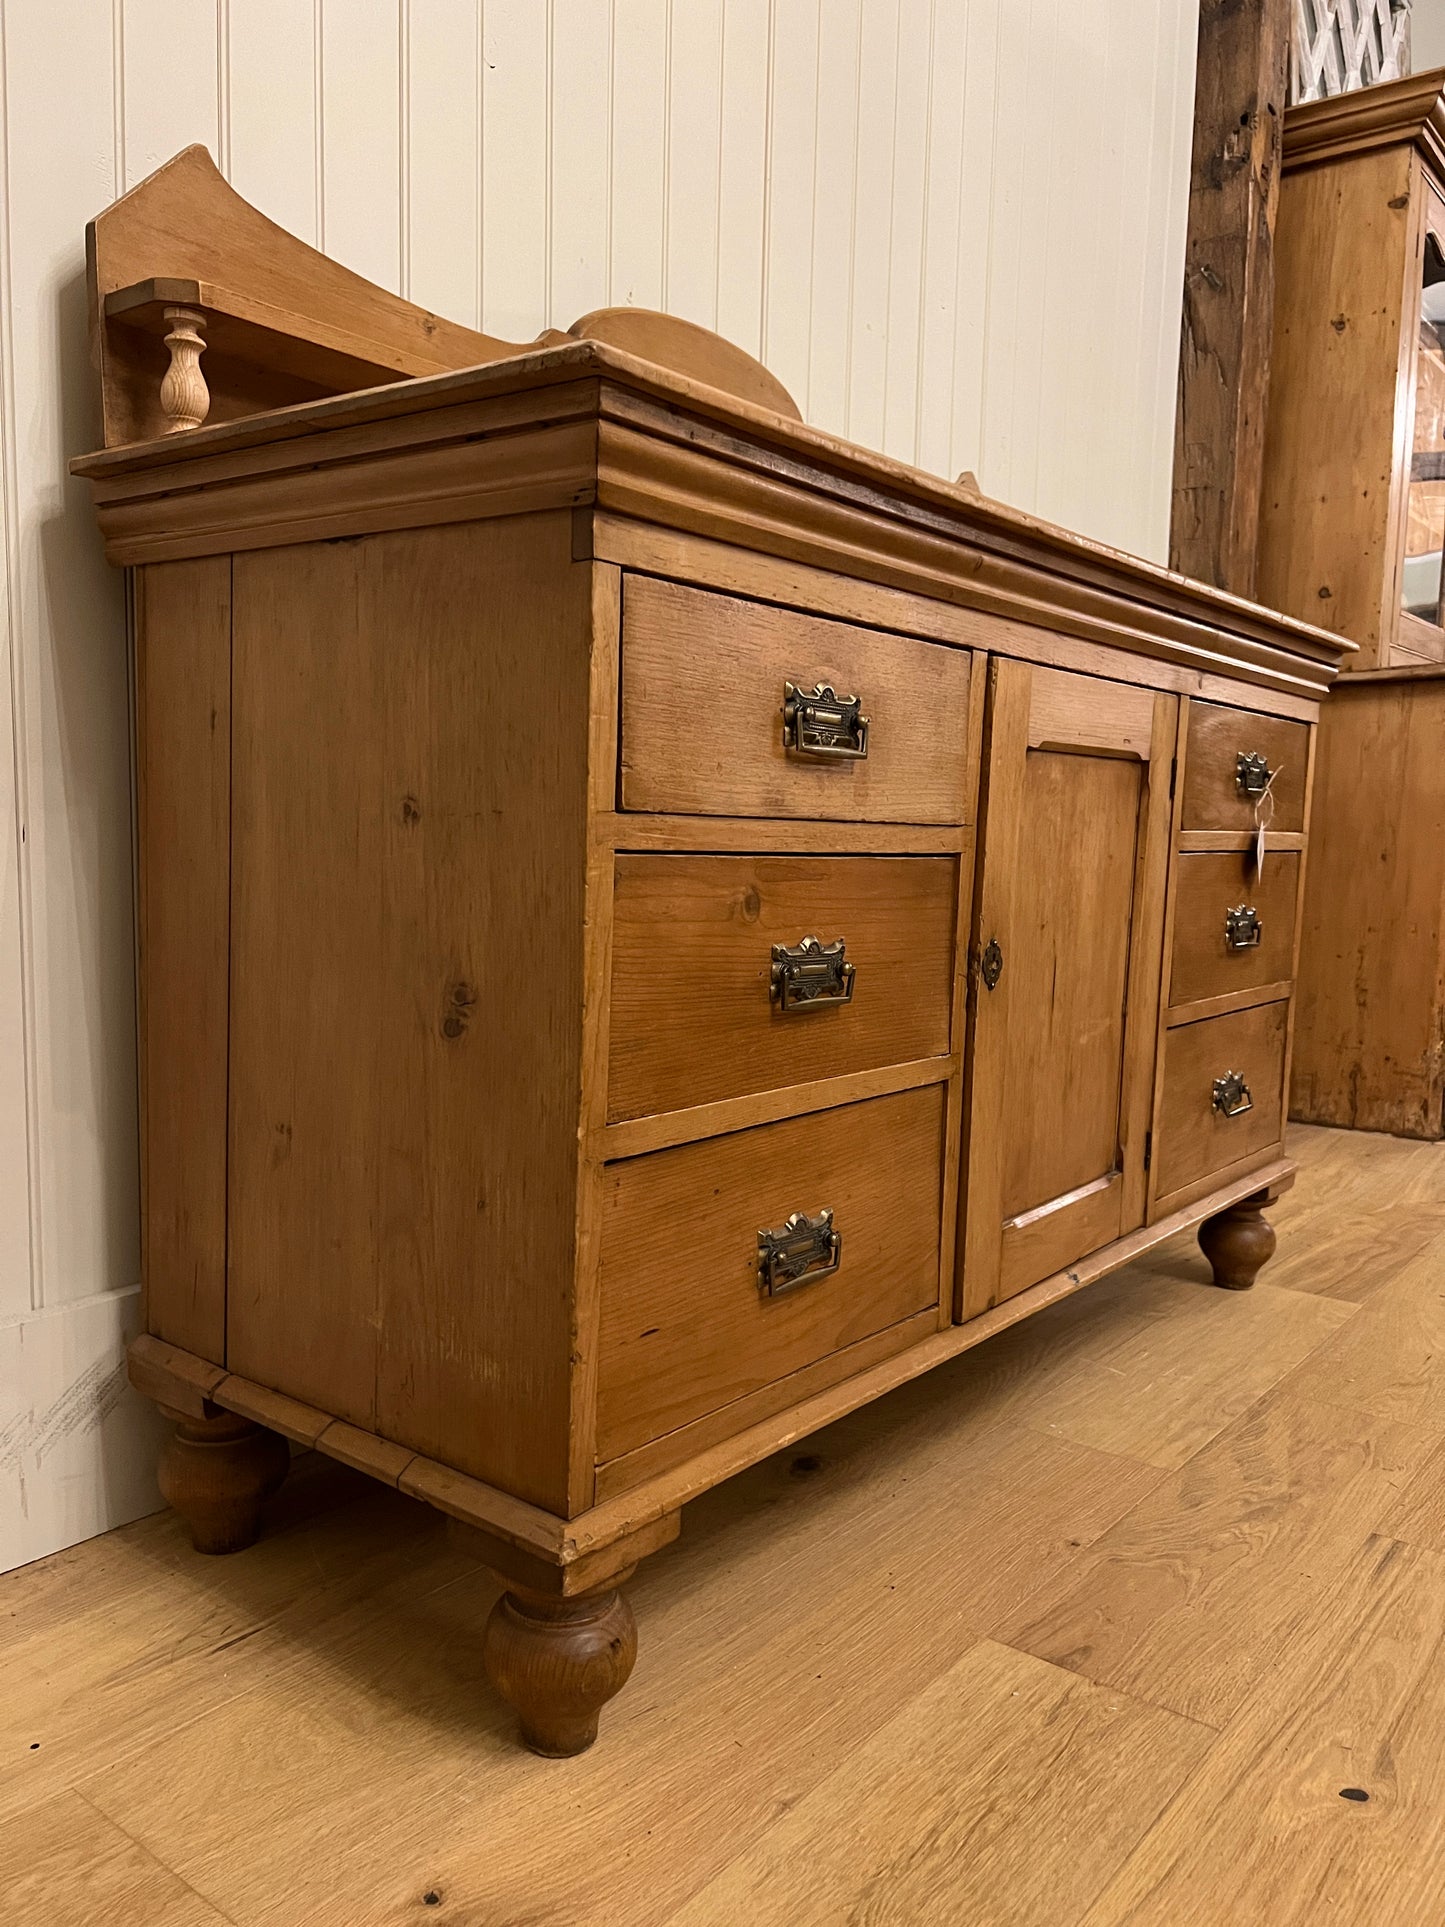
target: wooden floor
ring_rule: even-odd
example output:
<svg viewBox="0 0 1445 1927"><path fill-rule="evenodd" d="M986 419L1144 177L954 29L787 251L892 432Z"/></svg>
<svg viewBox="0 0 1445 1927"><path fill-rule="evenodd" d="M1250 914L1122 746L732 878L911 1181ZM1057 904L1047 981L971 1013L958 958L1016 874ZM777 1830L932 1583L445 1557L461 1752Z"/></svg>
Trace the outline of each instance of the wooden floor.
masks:
<svg viewBox="0 0 1445 1927"><path fill-rule="evenodd" d="M163 1515L0 1579L0 1920L59 1927L355 1927L429 1920L479 1927L984 1923L1434 1927L1445 1920L1445 1149L1353 1134L1299 1131L1302 1181L1277 1211L1281 1253L1252 1294L1215 1292L1191 1243L1181 1243L992 1341L693 1505L679 1544L646 1564L633 1587L642 1655L590 1756L548 1764L519 1751L480 1674L477 1637L495 1587L433 1514L328 1464L300 1461L263 1544L230 1560L199 1559Z"/></svg>

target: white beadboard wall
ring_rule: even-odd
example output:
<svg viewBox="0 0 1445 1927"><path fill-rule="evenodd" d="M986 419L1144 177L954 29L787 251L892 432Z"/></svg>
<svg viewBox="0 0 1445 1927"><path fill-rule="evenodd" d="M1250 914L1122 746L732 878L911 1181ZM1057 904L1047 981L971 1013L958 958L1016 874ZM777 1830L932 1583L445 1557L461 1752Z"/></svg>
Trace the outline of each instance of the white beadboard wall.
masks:
<svg viewBox="0 0 1445 1927"><path fill-rule="evenodd" d="M284 225L379 282L457 319L518 340L608 303L659 306L718 329L765 360L793 390L808 420L947 475L972 467L988 492L1148 556L1165 555L1197 7L1195 0L574 0L0 0L0 577L7 673L0 675L0 1568L25 1561L153 1507L154 1420L124 1387L121 1346L136 1314L137 1192L130 772L121 579L103 563L84 490L66 477L65 460L99 439L85 335L84 221L188 142L205 141L240 191Z"/></svg>

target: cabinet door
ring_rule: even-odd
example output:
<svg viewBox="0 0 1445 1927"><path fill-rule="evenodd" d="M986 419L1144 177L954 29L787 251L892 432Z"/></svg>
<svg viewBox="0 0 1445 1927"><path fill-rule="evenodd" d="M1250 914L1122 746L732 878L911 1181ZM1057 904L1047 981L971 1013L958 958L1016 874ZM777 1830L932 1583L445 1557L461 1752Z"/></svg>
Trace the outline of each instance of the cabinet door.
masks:
<svg viewBox="0 0 1445 1927"><path fill-rule="evenodd" d="M958 1315L966 1318L1028 1287L1144 1223L1145 1147L1156 1039L1177 698L1134 687L1009 660L994 660L990 673L985 815L971 959L970 1004L971 1065Z"/></svg>

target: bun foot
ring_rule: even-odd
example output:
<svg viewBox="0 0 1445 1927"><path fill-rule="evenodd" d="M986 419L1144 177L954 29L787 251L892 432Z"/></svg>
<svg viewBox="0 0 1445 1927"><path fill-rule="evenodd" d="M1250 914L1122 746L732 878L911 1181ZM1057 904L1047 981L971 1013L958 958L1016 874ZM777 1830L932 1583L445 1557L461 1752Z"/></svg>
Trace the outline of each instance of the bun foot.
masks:
<svg viewBox="0 0 1445 1927"><path fill-rule="evenodd" d="M1201 1249L1212 1266L1214 1285L1239 1291L1252 1287L1258 1274L1276 1250L1276 1234L1262 1214L1263 1199L1246 1199L1207 1219L1199 1226L1198 1239Z"/></svg>
<svg viewBox="0 0 1445 1927"><path fill-rule="evenodd" d="M227 1411L202 1420L171 1411L167 1415L177 1420L177 1429L162 1451L157 1474L162 1495L187 1525L195 1550L205 1554L226 1554L250 1546L258 1536L263 1502L278 1489L289 1466L289 1448L283 1436Z"/></svg>
<svg viewBox="0 0 1445 1927"><path fill-rule="evenodd" d="M498 1599L485 1628L483 1654L486 1672L495 1689L519 1713L523 1740L534 1753L551 1758L571 1757L587 1749L597 1737L600 1710L626 1683L636 1659L637 1637L633 1613L621 1593L613 1587L567 1599L551 1599L513 1589Z"/></svg>

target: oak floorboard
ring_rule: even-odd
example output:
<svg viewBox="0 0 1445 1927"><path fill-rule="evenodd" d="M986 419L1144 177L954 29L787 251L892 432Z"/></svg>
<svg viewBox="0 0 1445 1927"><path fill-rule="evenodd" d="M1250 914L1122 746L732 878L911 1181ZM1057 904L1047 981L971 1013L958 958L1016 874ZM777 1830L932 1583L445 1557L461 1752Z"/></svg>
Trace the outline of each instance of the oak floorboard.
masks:
<svg viewBox="0 0 1445 1927"><path fill-rule="evenodd" d="M1403 1266L1445 1231L1445 1143L1416 1142L1370 1133L1335 1131L1298 1124L1291 1129L1290 1148L1301 1160L1299 1179L1269 1213L1279 1236L1279 1250L1266 1275L1271 1285L1362 1304L1394 1279Z"/></svg>
<svg viewBox="0 0 1445 1927"><path fill-rule="evenodd" d="M394 1927L429 1918L475 1927L660 1927L689 1905L746 1922L771 1901L745 1874L806 1808L809 1860L845 1918L882 1927L972 1889L971 1852L991 1871L990 1897L952 1918L1070 1927L1139 1921L1415 1927L1445 1919L1434 1868L1445 1666L1431 1600L1445 1594L1445 1423L1437 1426L1427 1254L1384 1267L1361 1301L1266 1281L1245 1295L1213 1291L1183 1242L1057 1306L690 1504L678 1543L644 1563L630 1589L642 1633L638 1667L589 1754L565 1764L531 1758L481 1675L480 1632L497 1586L434 1514L313 1455L298 1460L259 1545L224 1561L197 1558L163 1515L0 1578L0 1861L43 1811L97 1813L106 1866L118 1826L150 1869L141 1920L171 1927L172 1893L204 1895L199 1927ZM1281 1260L1323 1267L1363 1214L1397 1214L1432 1238L1431 1164L1417 1144L1312 1130L1293 1133L1306 1211L1280 1206ZM44 1905L0 1891L0 1919L131 1923L81 1855L48 1859ZM909 1821L878 1885L854 1892L859 1837L884 1838L888 1761L955 1851L946 1877L929 1820ZM1373 1528L1418 1579L1360 1579L1359 1546ZM1293 1808L1301 1749L1328 1760L1321 1810ZM1060 1769L1021 1792L1004 1726L1028 1760L1058 1741ZM1060 1648L1011 1658L997 1649L1036 1624L1056 1629ZM1218 1740L1172 1707L1229 1718ZM1290 1723L1312 1698L1324 1708L1308 1731ZM973 1756L993 1733L992 1778ZM1369 1789L1369 1803L1339 1801L1345 1784ZM1106 1811L1094 1782L1125 1789ZM1337 1848L1356 1865L1320 1872ZM1351 1772L1328 1784L1345 1745Z"/></svg>
<svg viewBox="0 0 1445 1927"><path fill-rule="evenodd" d="M43 1923L43 1927L228 1927L227 1918L74 1792L63 1792L0 1820L0 1919L14 1923Z"/></svg>
<svg viewBox="0 0 1445 1927"><path fill-rule="evenodd" d="M1172 1471L1180 1466L1359 1313L1352 1305L1259 1284L1246 1293L1231 1293L1166 1274L1151 1254L1060 1304L1016 1325L962 1358L968 1395L1010 1421Z"/></svg>
<svg viewBox="0 0 1445 1927"><path fill-rule="evenodd" d="M1298 1366L1285 1382L1293 1393L1388 1418L1445 1430L1445 1235L1444 1231L1405 1264L1391 1282L1368 1299L1347 1324Z"/></svg>
<svg viewBox="0 0 1445 1927"><path fill-rule="evenodd" d="M327 1460L300 1458L268 1513L268 1531L253 1548L222 1561L195 1555L175 1517L163 1513L11 1573L0 1582L0 1818L61 1791L102 1759L116 1767L233 1696L256 1654L325 1639L327 1626L350 1602L375 1601L387 1583L401 1577L432 1588L476 1567L476 1561L449 1544L442 1519L427 1509Z"/></svg>
<svg viewBox="0 0 1445 1927"><path fill-rule="evenodd" d="M1056 1573L1141 1497L1158 1476L1152 1469L960 1409L946 1367L867 1414L856 1414L698 1501L679 1543L644 1563L630 1589L642 1640L630 1687L607 1712L599 1747L560 1769L517 1751L510 1721L481 1680L480 1630L496 1588L462 1579L421 1597L357 1604L291 1648L252 1652L244 1691L138 1755L83 1779L81 1791L247 1927L305 1919L310 1927L368 1927L408 1919L431 1890L464 1922L658 1923L979 1638L1016 1595ZM345 1854L316 1855L316 1840L345 1840ZM264 1853L237 1853L240 1838L266 1842Z"/></svg>
<svg viewBox="0 0 1445 1927"><path fill-rule="evenodd" d="M997 1637L1043 1659L1211 1726L1223 1727L1270 1671L1282 1646L1314 1608L1322 1576L1346 1565L1366 1535L1388 1525L1411 1482L1432 1467L1440 1477L1441 1434L1420 1427L1349 1412L1277 1391L1241 1416L1106 1532L1078 1563L1048 1583L999 1624Z"/></svg>
<svg viewBox="0 0 1445 1927"><path fill-rule="evenodd" d="M910 1927L976 1922L1009 1927L1056 1919L1061 1892L1075 1905L1087 1905L1158 1816L1216 1737L1212 1731L990 1641L983 1641L961 1657L669 1920L669 1927L814 1927L847 1922L908 1923Z"/></svg>
<svg viewBox="0 0 1445 1927"><path fill-rule="evenodd" d="M1177 1927L1183 1923L1269 1922L1269 1927L1417 1927L1445 1918L1445 1649L1445 1555L1374 1537L1363 1544L1259 1690L1084 1918L1087 1927ZM1363 1801L1341 1797L1343 1788L1367 1795Z"/></svg>
<svg viewBox="0 0 1445 1927"><path fill-rule="evenodd" d="M1417 1547L1445 1553L1445 1440L1442 1440L1400 1493L1395 1503L1380 1520L1378 1529L1381 1534Z"/></svg>

